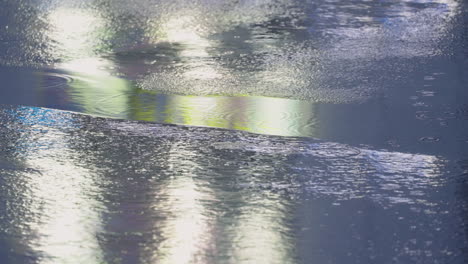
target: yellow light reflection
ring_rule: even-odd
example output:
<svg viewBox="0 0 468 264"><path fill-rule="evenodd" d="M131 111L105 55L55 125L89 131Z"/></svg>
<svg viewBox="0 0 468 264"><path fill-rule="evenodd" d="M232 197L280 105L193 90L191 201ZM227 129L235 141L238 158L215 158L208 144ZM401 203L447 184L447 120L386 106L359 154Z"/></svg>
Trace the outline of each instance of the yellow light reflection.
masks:
<svg viewBox="0 0 468 264"><path fill-rule="evenodd" d="M68 85L67 93L70 95L72 102L79 105L85 113L105 116L117 118L128 118L129 93L133 88L131 83L127 80L113 76L112 72L114 65L112 61L101 58L88 58L84 59L73 60L60 64L59 68L66 71L73 79Z"/></svg>
<svg viewBox="0 0 468 264"><path fill-rule="evenodd" d="M76 74L83 74L90 75L94 77L99 76L106 76L111 75L111 72L108 72L114 68L114 64L110 61L105 59L99 58L94 58L90 57L88 58L83 58L65 62L58 65L57 67L64 70L69 71Z"/></svg>
<svg viewBox="0 0 468 264"><path fill-rule="evenodd" d="M203 126L242 130L257 133L274 135L293 136L313 136L315 132L316 119L315 116L315 108L312 103L304 101L277 98L259 97L238 97L204 96L156 95L140 90L138 94L132 99L132 117L142 120L198 126ZM157 105L158 97L163 98L163 105ZM149 98L156 98L152 100L144 100ZM157 112L155 108L160 109Z"/></svg>
<svg viewBox="0 0 468 264"><path fill-rule="evenodd" d="M310 136L314 134L315 122L316 122L313 104L302 101L277 98L262 98L260 99L249 97L251 109L249 109L252 114L252 118L248 119L248 123L259 124L260 133L294 136L299 136L306 135ZM250 127L248 124L246 127Z"/></svg>

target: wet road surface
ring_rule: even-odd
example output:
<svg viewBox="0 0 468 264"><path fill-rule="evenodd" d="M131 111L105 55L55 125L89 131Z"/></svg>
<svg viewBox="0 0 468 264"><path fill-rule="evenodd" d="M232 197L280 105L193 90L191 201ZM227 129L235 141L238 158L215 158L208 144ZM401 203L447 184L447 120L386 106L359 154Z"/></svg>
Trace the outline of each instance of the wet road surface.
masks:
<svg viewBox="0 0 468 264"><path fill-rule="evenodd" d="M68 1L4 0L0 14L0 263L461 263L468 262L468 59L467 4L462 1L248 1L116 1L96 0Z"/></svg>

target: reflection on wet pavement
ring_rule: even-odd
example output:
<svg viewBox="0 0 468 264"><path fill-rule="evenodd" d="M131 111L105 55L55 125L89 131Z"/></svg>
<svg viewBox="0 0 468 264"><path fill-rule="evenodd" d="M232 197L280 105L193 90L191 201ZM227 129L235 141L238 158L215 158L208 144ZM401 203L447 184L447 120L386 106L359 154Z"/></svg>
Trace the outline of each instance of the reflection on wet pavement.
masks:
<svg viewBox="0 0 468 264"><path fill-rule="evenodd" d="M468 155L466 28L467 3L456 0L335 1L257 0L223 1L79 0L3 0L0 12L0 263L455 263L466 263L468 243L467 161Z"/></svg>
<svg viewBox="0 0 468 264"><path fill-rule="evenodd" d="M61 73L48 72L50 73L40 73L40 97L44 98L42 102L44 106L67 110L72 110L94 115L115 118L197 126L204 126L239 130L243 130L256 133L289 136L313 136L315 123L314 111L315 105L311 102L279 98L251 96L189 96L165 94L139 89L129 81L103 74L100 78L83 74L68 75ZM93 64L87 63L88 68ZM59 94L60 100L56 99Z"/></svg>
<svg viewBox="0 0 468 264"><path fill-rule="evenodd" d="M308 232L317 228L315 238L319 240L331 229L362 224L360 218L339 218L313 226L306 222L316 213L308 208L309 200L318 203L334 202L329 212L321 212L322 217L352 205L358 214L367 214L377 210L390 215L388 221L378 220L372 224L391 224L397 226L368 235L365 243L373 246L346 258L352 262L362 259L385 259L396 253L401 260L460 259L460 245L465 241L459 228L466 224L446 205L452 200L431 194L445 191L450 184L442 175L449 163L435 156L374 150L315 140L252 135L242 132L161 125L104 119L39 108L17 107L3 107L0 113L2 158L7 164L1 164L3 198L7 202L2 219L2 243L16 250L7 255L11 262L72 263L80 262L93 263L219 263L292 263L308 255L308 240L293 230ZM333 252L338 259L347 255L331 245L312 243L319 259L333 261L326 255ZM392 236L392 240L380 244L379 236ZM340 250L353 250L353 246L343 245ZM347 239L361 241L356 233ZM407 252L416 246L418 252ZM415 219L424 220L414 224ZM436 233L427 234L428 229Z"/></svg>
<svg viewBox="0 0 468 264"><path fill-rule="evenodd" d="M69 70L71 65L81 64L79 70L98 75L104 70L114 75L121 75L128 79L136 80L138 86L145 90L190 95L251 95L309 100L317 102L347 102L360 101L373 96L384 88L387 81L397 78L404 78L414 65L408 59L450 55L443 43L452 40L451 30L460 9L458 1L444 0L429 2L394 1L379 4L363 1L350 4L322 1L315 3L291 1L263 1L217 2L201 0L189 4L184 1L154 2L143 0L129 3L122 1L45 1L38 4L33 0L9 1L6 10L12 10L4 19L6 23L0 44L4 51L0 56L3 65L24 65ZM95 61L104 61L99 70L95 70Z"/></svg>

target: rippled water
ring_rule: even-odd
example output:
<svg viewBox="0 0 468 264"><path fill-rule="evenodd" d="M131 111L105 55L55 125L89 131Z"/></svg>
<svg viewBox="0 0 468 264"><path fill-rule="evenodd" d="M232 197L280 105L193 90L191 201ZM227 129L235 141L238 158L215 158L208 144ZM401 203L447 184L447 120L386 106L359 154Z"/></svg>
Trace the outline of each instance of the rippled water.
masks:
<svg viewBox="0 0 468 264"><path fill-rule="evenodd" d="M212 263L275 263L308 262L312 259L322 262L363 261L378 262L393 259L398 262L428 261L435 259L445 262L450 260L463 262L464 235L465 222L463 210L452 206L457 203L449 193L453 185L447 174L450 162L434 155L413 154L353 147L348 145L317 140L259 136L242 132L115 121L38 108L20 107L3 107L0 113L2 141L1 192L6 201L2 208L2 248L13 249L3 253L7 261L14 263L34 262L57 263Z"/></svg>
<svg viewBox="0 0 468 264"><path fill-rule="evenodd" d="M2 0L0 18L0 263L466 263L468 259L467 185L468 169L468 116L467 5L461 0L330 1L262 0L252 1L48 0Z"/></svg>

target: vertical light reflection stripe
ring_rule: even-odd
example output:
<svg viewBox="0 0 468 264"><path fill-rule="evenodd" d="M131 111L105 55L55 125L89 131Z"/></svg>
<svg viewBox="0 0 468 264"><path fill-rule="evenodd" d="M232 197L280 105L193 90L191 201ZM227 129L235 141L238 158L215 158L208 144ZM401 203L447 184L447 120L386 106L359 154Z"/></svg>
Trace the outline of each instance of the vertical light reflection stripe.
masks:
<svg viewBox="0 0 468 264"><path fill-rule="evenodd" d="M40 264L57 263L104 263L103 256L96 235L100 229L100 220L98 210L100 206L99 202L95 201L91 194L99 192L93 181L93 172L80 165L75 152L68 145L69 136L52 128L44 128L45 134L36 134L34 139L26 135L22 138L34 146L44 146L40 148L33 147L28 149L28 143L24 144L24 155L27 159L26 164L41 172L40 176L28 178L29 197L32 202L26 209L35 217L26 224L30 229L31 234L27 235L31 240L25 242L35 251L44 257L39 260ZM61 121L74 122L70 119L66 120L61 118L50 122ZM33 130L41 131L41 125L35 125Z"/></svg>
<svg viewBox="0 0 468 264"><path fill-rule="evenodd" d="M285 198L277 194L271 194L267 196L251 198L242 207L240 215L236 220L234 227L234 236L231 251L232 263L280 264L285 263L294 263L294 246L286 234L290 233L284 221L288 210L282 200Z"/></svg>
<svg viewBox="0 0 468 264"><path fill-rule="evenodd" d="M50 25L50 29L45 33L57 44L56 48L60 50L59 54L62 59L75 56L84 57L93 55L93 51L97 48L99 42L104 41L106 29L104 20L96 10L77 8L72 8L60 7L51 11L46 18Z"/></svg>
<svg viewBox="0 0 468 264"><path fill-rule="evenodd" d="M192 150L186 149L183 145L174 146L168 154L169 170L176 175L167 181L159 190L158 196L165 197L153 206L162 214L167 215L167 219L159 227L165 240L159 245L154 245L155 251L152 258L154 263L169 264L176 263L180 264L197 263L207 263L206 256L210 252L213 245L212 237L213 235L211 228L213 224L208 211L202 201L212 200L209 190L201 190L199 179L194 171L199 167L196 163L197 154ZM178 167L170 167L175 163Z"/></svg>

